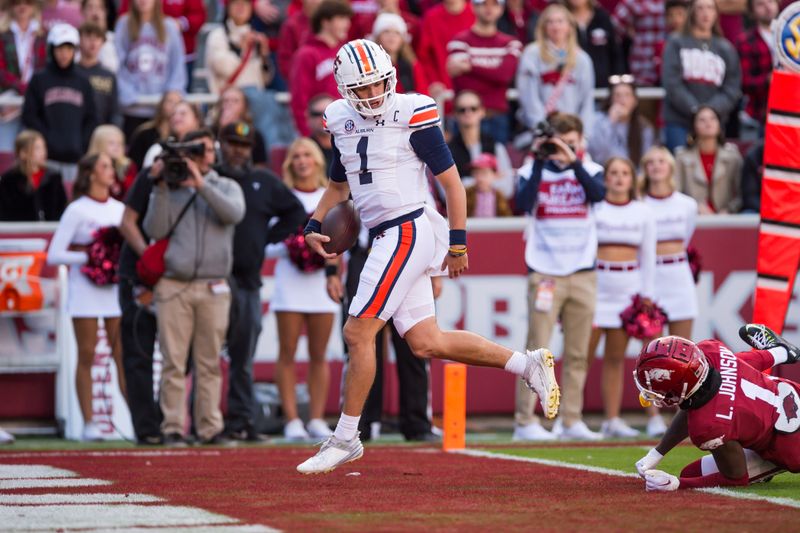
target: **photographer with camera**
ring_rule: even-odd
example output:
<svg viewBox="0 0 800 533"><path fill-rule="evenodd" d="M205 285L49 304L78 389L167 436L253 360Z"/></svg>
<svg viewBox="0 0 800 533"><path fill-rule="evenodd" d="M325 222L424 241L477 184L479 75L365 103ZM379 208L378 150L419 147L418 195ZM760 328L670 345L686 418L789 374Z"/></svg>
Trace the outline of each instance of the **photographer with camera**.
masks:
<svg viewBox="0 0 800 533"><path fill-rule="evenodd" d="M588 366L587 348L595 309L596 282L595 263L598 242L592 205L603 200L605 193L602 166L590 161L582 161L583 143L583 125L578 116L555 112L537 126L532 150L533 160L519 169L520 181L516 197L516 206L531 216L524 257L529 270L529 322L528 347L548 346L555 323L560 317L564 334L563 365L561 382L563 394L560 415L552 433L543 428L534 414L536 398L528 388L517 383L514 440L545 440L555 438L582 440L596 440L602 437L589 429L582 420L583 392Z"/></svg>
<svg viewBox="0 0 800 533"><path fill-rule="evenodd" d="M235 228L233 243L233 268L231 278L232 301L227 340L227 348L230 364L225 428L227 436L235 440L256 441L260 440L254 428L256 408L253 390L253 360L259 336L262 330L261 271L267 245L281 242L305 223L307 217L304 207L286 185L270 170L252 167L252 154L256 140L255 129L245 122L235 121L223 127L220 133L222 161L219 171L235 180L247 193L245 197L246 209L245 217ZM277 222L269 224L274 217Z"/></svg>
<svg viewBox="0 0 800 533"><path fill-rule="evenodd" d="M213 444L222 440L223 421L220 409L221 381L219 355L228 326L231 292L227 280L232 268L234 226L244 218L245 206L242 189L234 180L220 176L211 168L215 161L214 135L206 129L188 133L181 143L164 143L163 168L157 176L143 226L148 235L157 240L169 237L169 244L164 255L165 272L155 286L154 297L163 362L160 403L164 418L161 428L166 445L179 445L183 443L185 407L185 368L191 346L194 363L194 419L198 436L202 443Z"/></svg>

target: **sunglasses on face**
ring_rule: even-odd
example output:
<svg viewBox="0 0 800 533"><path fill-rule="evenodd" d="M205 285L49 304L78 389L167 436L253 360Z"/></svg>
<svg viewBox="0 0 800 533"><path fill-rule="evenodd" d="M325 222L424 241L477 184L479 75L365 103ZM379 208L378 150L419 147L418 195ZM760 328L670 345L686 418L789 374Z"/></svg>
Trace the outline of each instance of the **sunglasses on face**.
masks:
<svg viewBox="0 0 800 533"><path fill-rule="evenodd" d="M463 106L465 107L460 107L456 109L456 113L460 114L464 114L468 112L477 112L482 108L479 106Z"/></svg>
<svg viewBox="0 0 800 533"><path fill-rule="evenodd" d="M635 85L635 79L633 75L629 74L622 74L620 75L613 75L609 77L609 85L613 86L621 84Z"/></svg>

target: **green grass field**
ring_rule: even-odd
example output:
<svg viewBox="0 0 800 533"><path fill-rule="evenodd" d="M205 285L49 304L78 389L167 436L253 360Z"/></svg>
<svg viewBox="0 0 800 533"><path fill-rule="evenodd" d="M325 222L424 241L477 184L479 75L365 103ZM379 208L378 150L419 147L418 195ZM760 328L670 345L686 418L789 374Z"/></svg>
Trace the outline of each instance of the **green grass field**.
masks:
<svg viewBox="0 0 800 533"><path fill-rule="evenodd" d="M573 464L599 467L631 473L636 473L634 463L644 455L649 447L633 446L629 447L617 446L615 447L586 447L558 448L554 447L486 449L493 453L557 461ZM785 473L775 477L771 482L756 484L748 487L731 489L740 492L759 494L763 496L789 498L800 502L800 476ZM705 454L701 450L688 446L679 446L667 455L658 468L678 476L684 466Z"/></svg>

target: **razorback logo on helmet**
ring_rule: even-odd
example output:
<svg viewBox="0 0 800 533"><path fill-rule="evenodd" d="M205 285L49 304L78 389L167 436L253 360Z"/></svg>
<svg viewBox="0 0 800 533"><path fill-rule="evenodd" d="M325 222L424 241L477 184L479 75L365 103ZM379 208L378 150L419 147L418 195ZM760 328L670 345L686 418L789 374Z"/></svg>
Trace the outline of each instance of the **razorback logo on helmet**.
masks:
<svg viewBox="0 0 800 533"><path fill-rule="evenodd" d="M723 436L712 439L701 444L699 448L707 451L715 449L723 445L724 443L724 434Z"/></svg>
<svg viewBox="0 0 800 533"><path fill-rule="evenodd" d="M646 371L648 379L652 382L656 382L665 381L671 379L672 371L668 369L657 368Z"/></svg>

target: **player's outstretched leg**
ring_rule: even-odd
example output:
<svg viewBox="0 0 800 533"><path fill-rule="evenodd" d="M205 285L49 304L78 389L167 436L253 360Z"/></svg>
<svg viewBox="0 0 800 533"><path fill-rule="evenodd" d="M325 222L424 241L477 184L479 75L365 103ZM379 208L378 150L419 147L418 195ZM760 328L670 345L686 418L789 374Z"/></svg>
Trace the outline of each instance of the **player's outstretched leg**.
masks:
<svg viewBox="0 0 800 533"><path fill-rule="evenodd" d="M516 352L488 340L474 333L466 331L441 331L433 316L416 324L404 335L414 354L420 357L447 359L471 365L501 368L520 376L531 390L535 392L540 399L545 416L551 419L557 415L560 399L560 390L555 377L553 354L545 348L524 352Z"/></svg>
<svg viewBox="0 0 800 533"><path fill-rule="evenodd" d="M358 318L350 316L342 332L348 347L348 360L343 393L344 400L342 413L333 435L326 440L316 454L296 467L299 473L314 474L327 473L344 464L360 459L363 455L363 447L357 430L362 410L375 376L376 357L375 352L375 337L385 324L383 320L372 318Z"/></svg>
<svg viewBox="0 0 800 533"><path fill-rule="evenodd" d="M787 363L796 363L800 357L800 349L792 344L765 325L750 323L743 326L739 329L739 336L745 343L758 350L769 350L774 348L781 347L785 349L787 353Z"/></svg>

